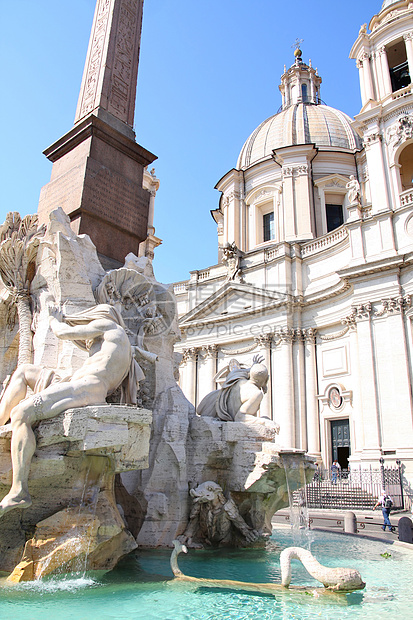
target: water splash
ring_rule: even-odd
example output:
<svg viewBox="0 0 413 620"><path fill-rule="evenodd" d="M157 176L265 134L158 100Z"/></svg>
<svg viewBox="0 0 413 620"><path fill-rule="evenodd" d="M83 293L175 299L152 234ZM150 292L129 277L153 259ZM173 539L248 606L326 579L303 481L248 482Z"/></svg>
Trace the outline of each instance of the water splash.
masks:
<svg viewBox="0 0 413 620"><path fill-rule="evenodd" d="M305 464L302 460L298 460L296 456L292 455L282 455L281 458L285 474L286 485L288 493L291 531L294 543L294 546L300 546L309 550L311 549L312 537L309 525L309 514L305 489L306 485L306 471Z"/></svg>
<svg viewBox="0 0 413 620"><path fill-rule="evenodd" d="M10 584L6 583L1 586L4 588L9 588L15 591L21 590L24 591L32 591L40 594L66 591L71 592L87 588L100 586L99 582L92 578L84 575L77 577L71 575L65 578L54 577L49 579L48 578L40 579L33 581L25 581L18 584Z"/></svg>
<svg viewBox="0 0 413 620"><path fill-rule="evenodd" d="M93 530L96 519L97 506L103 478L107 468L107 460L100 457L88 457L85 461L85 465L79 487L74 489L73 497L67 508L58 516L60 520L58 531L63 533L56 537L56 545L50 551L39 563L36 579L41 581L49 572L58 573L62 570L66 572L69 565L71 570L70 574L77 581L85 578L91 546L96 534ZM56 554L60 554L62 558L61 567L56 567Z"/></svg>

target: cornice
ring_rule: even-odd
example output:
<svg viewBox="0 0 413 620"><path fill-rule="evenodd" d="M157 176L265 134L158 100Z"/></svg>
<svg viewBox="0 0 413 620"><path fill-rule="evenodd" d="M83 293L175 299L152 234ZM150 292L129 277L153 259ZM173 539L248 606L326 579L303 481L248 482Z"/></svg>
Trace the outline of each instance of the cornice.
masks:
<svg viewBox="0 0 413 620"><path fill-rule="evenodd" d="M352 266L346 267L337 271L338 275L343 278L346 278L350 280L384 271L397 270L404 265L404 256L393 256L395 257L390 257Z"/></svg>

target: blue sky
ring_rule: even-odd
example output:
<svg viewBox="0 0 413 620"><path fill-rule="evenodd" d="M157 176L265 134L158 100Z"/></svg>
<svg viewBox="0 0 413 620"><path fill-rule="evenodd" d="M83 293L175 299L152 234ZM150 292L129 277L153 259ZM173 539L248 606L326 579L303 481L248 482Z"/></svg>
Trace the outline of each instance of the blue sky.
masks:
<svg viewBox="0 0 413 620"><path fill-rule="evenodd" d="M154 267L158 281L168 282L188 279L190 270L203 268L217 262L216 226L209 211L218 207L219 193L213 187L224 174L235 166L240 149L248 136L262 121L277 112L281 102L278 86L284 65L290 66L293 61L293 43L297 37L302 39L303 61L312 60L323 80L321 96L326 103L353 116L360 110L358 71L348 54L361 26L382 8L380 0L334 2L330 0L282 2L277 0L145 0L135 123L137 141L159 157L154 166L161 183L156 200L155 220L156 234L164 240L156 252ZM1 101L0 221L10 209L24 214L36 212L41 187L49 181L52 165L41 152L72 127L96 0L1 0L0 51L3 87Z"/></svg>

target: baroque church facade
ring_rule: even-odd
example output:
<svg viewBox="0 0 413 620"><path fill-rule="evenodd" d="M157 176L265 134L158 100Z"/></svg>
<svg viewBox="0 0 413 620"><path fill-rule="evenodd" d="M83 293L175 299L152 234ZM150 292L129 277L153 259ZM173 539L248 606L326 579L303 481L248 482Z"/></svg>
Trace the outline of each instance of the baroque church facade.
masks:
<svg viewBox="0 0 413 620"><path fill-rule="evenodd" d="M413 339L413 2L406 0L386 0L378 14L362 27L350 53L359 70L362 107L355 120L321 102L321 77L297 48L294 63L281 77L282 106L279 112L262 123L245 142L235 167L220 179L216 187L221 193L218 208L211 212L218 226L219 264L190 273L190 280L174 284L182 337L175 350L182 354L179 382L188 400L196 407L205 395L217 387L216 375L234 359L249 368L254 354L261 354L269 371L268 389L259 412L281 424L279 443L286 449L305 450L327 468L337 458L342 466L378 466L380 457L390 466L401 459L407 480L413 485L413 403L412 399Z"/></svg>

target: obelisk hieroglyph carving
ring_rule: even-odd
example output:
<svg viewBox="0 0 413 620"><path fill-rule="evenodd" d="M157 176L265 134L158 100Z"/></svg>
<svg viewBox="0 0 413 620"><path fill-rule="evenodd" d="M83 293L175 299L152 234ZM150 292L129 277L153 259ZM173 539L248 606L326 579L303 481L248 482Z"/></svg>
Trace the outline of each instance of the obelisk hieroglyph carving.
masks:
<svg viewBox="0 0 413 620"><path fill-rule="evenodd" d="M147 239L150 195L143 183L144 168L155 160L154 155L136 143L133 126L142 20L143 0L97 0L94 18L75 120L73 128L43 152L53 163L51 180L41 191L38 211L40 223L47 223L50 212L60 206L70 218L71 226L76 234L88 233L94 243L105 267L110 268L120 266L128 253L138 254L140 244Z"/></svg>
<svg viewBox="0 0 413 620"><path fill-rule="evenodd" d="M143 0L97 0L94 18L75 119L75 124L89 114L94 112L98 117L103 109L130 127L133 127L142 20Z"/></svg>

